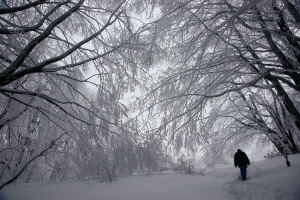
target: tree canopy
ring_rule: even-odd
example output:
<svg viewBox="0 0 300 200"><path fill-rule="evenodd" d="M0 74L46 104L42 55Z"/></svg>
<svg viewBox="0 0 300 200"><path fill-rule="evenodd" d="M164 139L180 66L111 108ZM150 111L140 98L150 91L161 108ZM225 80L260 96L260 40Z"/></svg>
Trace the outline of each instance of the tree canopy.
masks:
<svg viewBox="0 0 300 200"><path fill-rule="evenodd" d="M139 73L143 73L145 69L137 67L136 59L143 56L137 51L144 46L136 42L135 38L138 33L132 25L134 19L128 15L129 9L126 1L86 1L82 0L74 1L67 0L59 1L39 0L35 1L1 1L0 16L0 99L1 103L0 112L0 124L1 146L0 167L1 188L17 179L28 182L33 180L40 181L46 178L52 180L80 176L84 178L93 176L101 179L106 176L111 180L115 170L131 171L142 163L142 158L136 158L139 162L133 161L127 169L120 169L125 163L116 166L117 161L122 157L129 162L128 156L135 154L135 145L125 150L121 146L129 146L134 144L134 138L130 137L132 130L126 122L126 108L121 102L124 92L131 91L138 83L137 77ZM121 155L122 151L127 151L126 156Z"/></svg>
<svg viewBox="0 0 300 200"><path fill-rule="evenodd" d="M165 123L157 131L167 131L171 139L179 138L178 146L193 147L205 143L215 143L210 140L217 134L222 144L234 139L238 140L246 135L265 135L276 147L280 153L299 153L299 124L300 120L299 109L299 25L299 14L297 5L289 1L234 1L216 1L156 1L151 3L159 12L159 17L145 27L149 32L149 40L154 48L152 49L154 54L158 50L163 53L157 61L157 65L166 69L157 82L143 100L149 100L149 106L157 106L157 110L163 114Z"/></svg>
<svg viewBox="0 0 300 200"><path fill-rule="evenodd" d="M222 153L230 154L230 147L256 141L267 141L272 143L279 153L300 153L300 131L299 95L300 87L300 38L299 31L300 15L298 1L284 0L253 0L249 1L227 0L152 0L116 1L72 0L54 1L50 0L12 1L0 0L0 170L1 188L17 180L25 182L74 178L96 178L102 181L112 181L117 174L129 174L154 170L170 166L169 152L196 151L200 149L212 164L218 159L222 159ZM129 106L124 104L128 93L136 93L134 102Z"/></svg>

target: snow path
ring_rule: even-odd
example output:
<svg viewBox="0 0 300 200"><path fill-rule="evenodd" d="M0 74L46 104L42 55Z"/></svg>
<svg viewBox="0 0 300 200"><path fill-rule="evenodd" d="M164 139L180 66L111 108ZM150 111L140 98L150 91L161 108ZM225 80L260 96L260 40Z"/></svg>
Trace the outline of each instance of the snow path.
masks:
<svg viewBox="0 0 300 200"><path fill-rule="evenodd" d="M265 200L300 200L300 174L299 169L300 167L299 162L294 162L293 167L288 168L285 164L283 159L281 165L277 165L280 158L273 159L267 160L268 165L262 165L263 162L253 163L248 169L248 181L241 181L241 177L237 176L235 180L229 182L224 185L223 189L227 191L226 195L226 199L239 200L256 200L260 199ZM278 161L275 164L274 161ZM298 155L298 159L300 158Z"/></svg>
<svg viewBox="0 0 300 200"><path fill-rule="evenodd" d="M203 176L199 175L195 176L171 172L155 173L150 176L141 175L119 178L117 182L109 183L100 183L94 180L84 181L72 181L52 183L40 183L20 184L17 186L10 186L3 189L0 194L0 200L103 200L228 200L300 200L300 155L289 156L292 167L287 167L283 156L253 163L248 169L248 181L241 181L239 177L239 169L232 166L228 166L221 168L207 169Z"/></svg>

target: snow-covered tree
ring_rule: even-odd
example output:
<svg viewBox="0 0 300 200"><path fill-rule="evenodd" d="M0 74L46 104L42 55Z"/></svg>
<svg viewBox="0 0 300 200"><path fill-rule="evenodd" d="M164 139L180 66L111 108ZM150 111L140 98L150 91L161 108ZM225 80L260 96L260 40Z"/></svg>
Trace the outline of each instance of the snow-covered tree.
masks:
<svg viewBox="0 0 300 200"><path fill-rule="evenodd" d="M0 165L1 187L18 179L23 181L35 177L29 173L34 172L37 180L49 176L53 179L65 179L69 173L76 174L85 152L96 154L104 149L99 148L98 152L87 150L96 144L105 145L98 142L97 138L100 134L107 139L121 131L121 120L126 114L126 109L120 102L124 92L131 91L138 82L136 78L142 68L138 68L134 60L143 54L138 50L143 47L135 39L139 30L133 28L126 1L93 1L81 0L69 1L36 0L34 1L1 1L0 12L0 117ZM66 156L75 155L80 149L82 154L77 158L80 162L75 163L76 157L71 158ZM34 162L42 156L38 165ZM41 177L36 177L39 172Z"/></svg>
<svg viewBox="0 0 300 200"><path fill-rule="evenodd" d="M211 138L211 134L220 133L223 137L223 144L233 139L233 134L240 137L264 132L281 152L299 153L300 116L299 97L300 86L299 65L299 11L292 1L286 0L257 1L217 0L201 1L187 0L178 0L176 1L151 1L149 10L153 11L154 20L143 27L149 32L147 40L152 48L150 54L156 55L153 63L159 68L165 69L165 72L153 86L150 91L142 101L149 100L149 107L157 106L154 110L163 113L165 122L160 129L170 135L178 146L193 147L202 143L208 143ZM237 109L231 105L232 100L240 102ZM249 126L250 121L253 126ZM272 131L276 130L276 134Z"/></svg>

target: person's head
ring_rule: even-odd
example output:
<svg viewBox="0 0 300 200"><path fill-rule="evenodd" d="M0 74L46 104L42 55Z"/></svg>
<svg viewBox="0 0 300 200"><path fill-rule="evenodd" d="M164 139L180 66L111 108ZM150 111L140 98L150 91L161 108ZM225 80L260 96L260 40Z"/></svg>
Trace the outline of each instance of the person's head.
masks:
<svg viewBox="0 0 300 200"><path fill-rule="evenodd" d="M241 149L238 149L237 152L242 152Z"/></svg>

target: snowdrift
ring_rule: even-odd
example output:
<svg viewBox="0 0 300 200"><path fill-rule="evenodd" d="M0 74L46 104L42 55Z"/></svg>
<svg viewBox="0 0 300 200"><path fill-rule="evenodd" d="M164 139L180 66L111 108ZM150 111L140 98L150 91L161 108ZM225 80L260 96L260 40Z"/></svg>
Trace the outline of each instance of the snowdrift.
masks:
<svg viewBox="0 0 300 200"><path fill-rule="evenodd" d="M9 186L3 189L0 193L0 200L221 200L228 199L251 200L300 200L300 155L290 155L289 159L291 166L287 167L285 158L282 156L272 158L262 161L252 163L248 170L248 180L244 181L240 180L239 173L239 169L233 166L225 166L221 168L208 169L201 175L187 175L171 171L158 173L154 173L149 176L141 175L119 178L117 182L109 183L100 183L95 180L83 181L73 181L50 183L41 183L19 184L16 186Z"/></svg>

